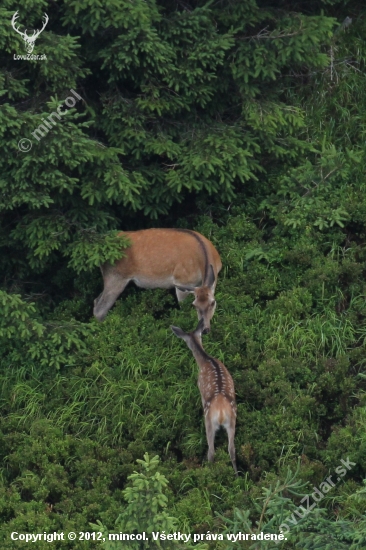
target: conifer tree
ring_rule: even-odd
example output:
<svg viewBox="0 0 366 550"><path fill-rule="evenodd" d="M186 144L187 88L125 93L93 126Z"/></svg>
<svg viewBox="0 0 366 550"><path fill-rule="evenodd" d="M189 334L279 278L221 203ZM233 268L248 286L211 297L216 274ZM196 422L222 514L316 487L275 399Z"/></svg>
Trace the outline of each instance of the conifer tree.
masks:
<svg viewBox="0 0 366 550"><path fill-rule="evenodd" d="M51 3L44 0L29 0L20 7L17 23L19 29L40 27L45 12L50 21L35 43L34 54L48 57L44 60L13 60L25 52L23 39L10 25L18 4L12 0L5 0L0 9L3 24L0 35L3 54L0 67L2 88L0 209L2 213L0 231L3 250L0 268L2 281L39 277L53 266L65 265L76 271L92 268L105 260L114 260L120 252L120 241L115 239L115 230L135 223L136 215L152 219L167 214L173 204L199 192L228 202L245 186L254 185L275 164L292 162L311 147L298 130L304 126L302 110L287 103L284 93L284 84L292 81L288 75L301 69L311 71L323 68L329 63L328 45L336 19L320 14L321 1L304 13L289 3L285 9L274 7L272 2L209 2L174 3L157 0L129 2L112 1L105 4L91 0L66 0L60 3ZM74 93L82 98L69 108L64 102ZM49 119L61 104L62 117Z"/></svg>

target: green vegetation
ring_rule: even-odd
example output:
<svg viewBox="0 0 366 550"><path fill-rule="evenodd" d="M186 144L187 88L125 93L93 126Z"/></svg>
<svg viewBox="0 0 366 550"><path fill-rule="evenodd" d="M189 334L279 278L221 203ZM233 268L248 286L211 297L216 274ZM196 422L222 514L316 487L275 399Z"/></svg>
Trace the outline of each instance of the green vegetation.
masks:
<svg viewBox="0 0 366 550"><path fill-rule="evenodd" d="M205 540L194 547L211 549L360 550L366 548L366 370L366 219L365 140L366 131L365 42L365 10L357 1L325 0L306 2L259 0L223 2L144 0L99 3L94 0L28 0L20 7L12 0L4 0L0 9L2 19L8 22L19 9L19 25L38 27L45 11L50 23L37 40L34 54L47 54L47 61L13 61L13 53L25 54L24 43L8 24L0 30L1 135L0 226L0 537L2 550L18 549L22 543L10 540L10 533L89 531L180 531L184 533L275 533L286 521L290 529L284 542ZM215 463L206 463L207 447L197 380L197 366L189 350L170 333L170 324L190 331L198 320L189 298L179 307L173 292L128 287L102 324L92 318L92 303L103 285L97 264L118 257L127 243L116 238L116 230L152 227L191 227L210 238L221 254L223 265L216 292L218 307L204 345L207 352L223 361L234 377L238 406L236 444L239 479L233 475L225 434L217 435ZM71 87L83 98L38 142L31 134L69 95ZM308 516L295 515L304 498L332 474L335 484ZM99 541L63 541L62 549L103 549ZM34 145L28 154L17 150L21 138L30 138ZM335 472L343 459L354 463L339 480ZM133 542L114 543L103 548L148 548ZM190 548L190 544L163 541L161 548ZM48 541L39 541L37 549L49 548Z"/></svg>

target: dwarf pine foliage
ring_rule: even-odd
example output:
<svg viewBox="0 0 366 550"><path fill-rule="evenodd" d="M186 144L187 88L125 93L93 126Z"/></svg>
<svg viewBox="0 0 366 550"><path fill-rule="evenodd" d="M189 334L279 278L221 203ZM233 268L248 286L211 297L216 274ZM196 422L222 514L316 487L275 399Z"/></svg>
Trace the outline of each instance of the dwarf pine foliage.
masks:
<svg viewBox="0 0 366 550"><path fill-rule="evenodd" d="M131 484L122 492L127 505L118 517L112 530L108 531L101 522L91 525L95 530L101 532L106 540L102 545L105 550L117 550L126 548L130 550L151 549L188 549L207 550L207 544L197 544L193 546L190 541L166 540L166 535L177 533L179 521L169 515L167 509L168 499L165 493L168 485L166 477L158 472L159 460L158 456L151 458L146 452L143 460L138 460L141 471L132 473L128 478ZM128 540L128 536L118 541L108 541L110 531L119 535L123 534L144 535L145 540Z"/></svg>
<svg viewBox="0 0 366 550"><path fill-rule="evenodd" d="M110 2L105 6L90 0L70 0L54 5L37 0L28 2L22 7L19 17L26 25L36 27L46 10L50 21L36 42L34 53L47 55L44 61L14 62L13 55L22 51L22 39L9 25L16 5L9 0L1 8L1 19L10 22L2 31L2 145L0 195L3 242L7 253L2 256L4 274L15 270L26 277L32 270L40 274L61 264L75 270L89 269L106 260L115 261L117 254L114 230L126 224L133 225L136 214L156 218L191 193L203 192L209 196L218 195L222 201L233 200L238 190L265 177L268 167L292 161L311 147L304 133L304 112L286 100L282 89L289 73L323 70L329 63L328 49L336 21L330 16L286 10L278 10L269 4L261 7L255 1L226 3L198 2L190 7L154 1ZM71 88L83 98L72 108L62 107L63 115L39 141L32 134L70 95ZM28 153L18 150L18 142L24 138L32 140L32 148Z"/></svg>

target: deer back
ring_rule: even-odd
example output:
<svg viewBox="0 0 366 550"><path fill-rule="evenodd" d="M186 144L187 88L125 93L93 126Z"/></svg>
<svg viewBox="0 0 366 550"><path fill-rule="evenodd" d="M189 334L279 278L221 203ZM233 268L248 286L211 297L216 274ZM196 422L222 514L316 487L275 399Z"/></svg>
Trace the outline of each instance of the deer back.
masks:
<svg viewBox="0 0 366 550"><path fill-rule="evenodd" d="M201 395L204 412L205 416L214 400L220 395L226 399L233 409L236 415L236 406L234 382L228 370L222 362L212 357L207 355L207 357L200 361L200 368L198 380L198 385Z"/></svg>
<svg viewBox="0 0 366 550"><path fill-rule="evenodd" d="M178 284L196 286L203 284L209 273L210 265L213 266L215 279L222 266L220 256L211 242L202 235L194 231L178 229L160 229L156 228L132 232L126 232L120 233L130 239L132 245L124 250L126 256L114 264L112 270L118 272L121 276L136 279L143 286L150 283L159 286L173 286Z"/></svg>

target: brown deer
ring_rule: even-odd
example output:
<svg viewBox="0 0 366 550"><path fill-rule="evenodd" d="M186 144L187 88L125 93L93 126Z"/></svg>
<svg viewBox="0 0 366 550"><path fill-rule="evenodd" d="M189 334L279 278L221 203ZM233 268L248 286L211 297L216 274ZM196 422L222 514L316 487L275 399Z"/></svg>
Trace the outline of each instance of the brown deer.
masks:
<svg viewBox="0 0 366 550"><path fill-rule="evenodd" d="M234 440L235 435L236 415L237 408L236 407L234 383L232 378L229 372L222 362L212 357L205 352L202 346L201 336L203 331L203 319L201 319L193 332L186 333L180 327L170 326L176 336L183 339L193 354L199 367L198 386L201 394L202 404L204 412L206 435L209 448L208 453L208 459L211 463L214 459L214 442L216 431L222 426L226 429L228 436L228 450L236 476L238 473L236 463Z"/></svg>
<svg viewBox="0 0 366 550"><path fill-rule="evenodd" d="M149 229L132 232L123 232L119 235L127 236L132 244L124 250L125 256L112 265L107 263L101 266L104 283L104 289L102 293L94 302L94 315L99 321L103 320L109 310L130 281L143 288L171 288L175 287L178 301L182 301L189 293L193 293L195 298L193 304L197 311L198 318L204 320L204 333L210 332L210 321L214 313L216 305L214 294L218 274L222 266L220 256L211 242L202 235L194 231L182 229Z"/></svg>

